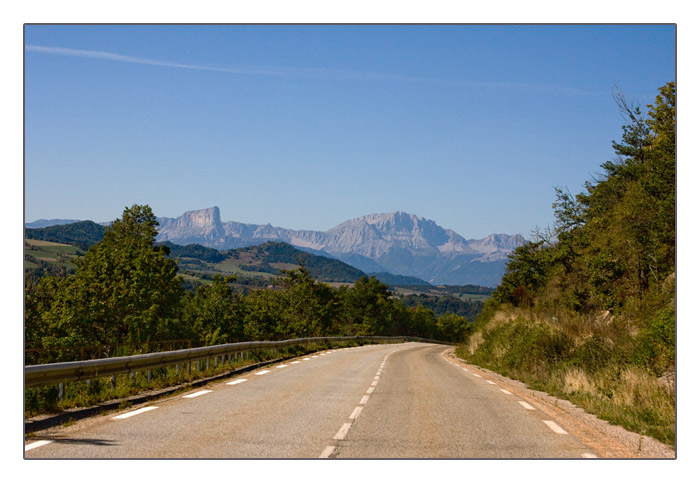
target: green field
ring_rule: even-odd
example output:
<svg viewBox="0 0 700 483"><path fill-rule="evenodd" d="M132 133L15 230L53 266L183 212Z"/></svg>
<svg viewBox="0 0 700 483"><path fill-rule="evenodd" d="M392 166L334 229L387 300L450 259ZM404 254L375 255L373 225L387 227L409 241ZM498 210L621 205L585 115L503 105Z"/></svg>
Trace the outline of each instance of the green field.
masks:
<svg viewBox="0 0 700 483"><path fill-rule="evenodd" d="M75 270L76 266L72 261L78 256L84 254L84 251L74 246L65 244L38 240L25 239L24 248L24 254L25 268L38 268L41 262L45 262L56 265L65 267L68 272Z"/></svg>

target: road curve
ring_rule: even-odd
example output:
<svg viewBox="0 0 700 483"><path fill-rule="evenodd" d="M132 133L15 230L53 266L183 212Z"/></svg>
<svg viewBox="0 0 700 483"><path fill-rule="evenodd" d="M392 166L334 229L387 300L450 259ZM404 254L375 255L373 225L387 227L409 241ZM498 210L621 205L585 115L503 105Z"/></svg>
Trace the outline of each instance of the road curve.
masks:
<svg viewBox="0 0 700 483"><path fill-rule="evenodd" d="M25 439L25 458L55 459L162 458L296 458L587 458L599 456L593 448L565 430L552 414L544 412L477 370L447 358L445 346L419 343L375 345L322 352L273 365L207 387L138 407L82 421L70 426L38 432Z"/></svg>

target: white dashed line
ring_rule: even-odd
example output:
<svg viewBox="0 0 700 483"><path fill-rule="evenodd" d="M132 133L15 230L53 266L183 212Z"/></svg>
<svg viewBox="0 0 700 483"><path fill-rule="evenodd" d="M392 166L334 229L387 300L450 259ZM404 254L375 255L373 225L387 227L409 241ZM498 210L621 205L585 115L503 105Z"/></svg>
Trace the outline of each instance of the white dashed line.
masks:
<svg viewBox="0 0 700 483"><path fill-rule="evenodd" d="M54 442L51 440L41 440L25 445L25 451L28 451L45 445Z"/></svg>
<svg viewBox="0 0 700 483"><path fill-rule="evenodd" d="M265 370L255 373L257 375L262 375L266 374L270 372L269 370Z"/></svg>
<svg viewBox="0 0 700 483"><path fill-rule="evenodd" d="M482 376L477 374L473 374L475 377L482 378Z"/></svg>
<svg viewBox="0 0 700 483"><path fill-rule="evenodd" d="M553 421L543 420L544 423L554 432L558 434L568 434L567 432L555 423Z"/></svg>
<svg viewBox="0 0 700 483"><path fill-rule="evenodd" d="M111 419L125 419L145 412L153 410L159 408L156 406L148 406L150 407L146 407L126 413L114 417Z"/></svg>
<svg viewBox="0 0 700 483"><path fill-rule="evenodd" d="M492 381L488 380L486 380L487 383L493 385L497 384L496 383Z"/></svg>
<svg viewBox="0 0 700 483"><path fill-rule="evenodd" d="M369 395L363 395L359 403L363 405L367 403L369 398Z"/></svg>
<svg viewBox="0 0 700 483"><path fill-rule="evenodd" d="M349 417L349 419L356 419L359 415L361 412L363 408L362 406L359 406L355 408Z"/></svg>
<svg viewBox="0 0 700 483"><path fill-rule="evenodd" d="M594 459L598 457L594 454L590 453L583 453L582 456L583 458Z"/></svg>
<svg viewBox="0 0 700 483"><path fill-rule="evenodd" d="M526 409L531 410L535 410L535 408L526 402L524 401L518 401L518 403Z"/></svg>
<svg viewBox="0 0 700 483"><path fill-rule="evenodd" d="M375 389L374 385L370 387L369 387L367 391L366 392L367 394L371 394L374 390Z"/></svg>
<svg viewBox="0 0 700 483"><path fill-rule="evenodd" d="M227 385L234 385L242 383L247 381L247 379L238 379L227 383Z"/></svg>
<svg viewBox="0 0 700 483"><path fill-rule="evenodd" d="M501 391L502 392L509 395L512 395L512 393L505 389L500 389Z"/></svg>
<svg viewBox="0 0 700 483"><path fill-rule="evenodd" d="M298 364L301 362L299 361L292 361L291 364Z"/></svg>
<svg viewBox="0 0 700 483"><path fill-rule="evenodd" d="M338 440L342 440L346 437L349 430L351 426L351 423L344 423L333 439Z"/></svg>
<svg viewBox="0 0 700 483"><path fill-rule="evenodd" d="M284 364L280 365L275 367L280 368L284 368L289 366L285 364Z"/></svg>
<svg viewBox="0 0 700 483"><path fill-rule="evenodd" d="M319 458L329 458L332 453L334 452L336 447L334 446L327 446L320 455Z"/></svg>
<svg viewBox="0 0 700 483"><path fill-rule="evenodd" d="M211 390L203 390L201 391L183 396L183 398L192 398L196 397L212 392Z"/></svg>
<svg viewBox="0 0 700 483"><path fill-rule="evenodd" d="M371 386L376 386L378 382L378 380L373 380L371 384Z"/></svg>
<svg viewBox="0 0 700 483"><path fill-rule="evenodd" d="M303 361L307 361L311 359L309 358L303 358Z"/></svg>

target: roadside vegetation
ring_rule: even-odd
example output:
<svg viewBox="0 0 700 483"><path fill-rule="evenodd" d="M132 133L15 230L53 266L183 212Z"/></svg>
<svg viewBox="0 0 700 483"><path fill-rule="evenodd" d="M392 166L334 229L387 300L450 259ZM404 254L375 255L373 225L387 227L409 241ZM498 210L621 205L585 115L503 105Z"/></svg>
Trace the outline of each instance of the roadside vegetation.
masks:
<svg viewBox="0 0 700 483"><path fill-rule="evenodd" d="M663 87L645 116L618 94L618 106L629 122L623 129L622 142L612 144L618 158L603 164L604 175L585 185L586 192L575 195L558 188L553 206L557 224L545 233L535 233L535 240L513 252L505 276L473 326L465 343L458 348L458 355L468 361L522 381L539 390L568 399L597 416L675 446L675 362L676 358L675 211L676 203L675 140L676 136L675 85L671 82Z"/></svg>

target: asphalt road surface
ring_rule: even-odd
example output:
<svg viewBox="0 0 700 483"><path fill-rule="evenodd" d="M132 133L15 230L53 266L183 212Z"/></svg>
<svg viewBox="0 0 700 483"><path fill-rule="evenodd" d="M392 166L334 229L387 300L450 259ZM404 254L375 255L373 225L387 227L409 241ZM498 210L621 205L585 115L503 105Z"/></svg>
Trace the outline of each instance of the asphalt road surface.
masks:
<svg viewBox="0 0 700 483"><path fill-rule="evenodd" d="M602 456L591 442L579 437L550 411L506 388L502 382L475 368L454 361L447 356L450 347L423 343L407 343L395 345L373 345L322 352L273 365L221 382L141 406L77 422L73 425L44 431L26 438L24 457L45 459L181 458L360 458L589 458Z"/></svg>

